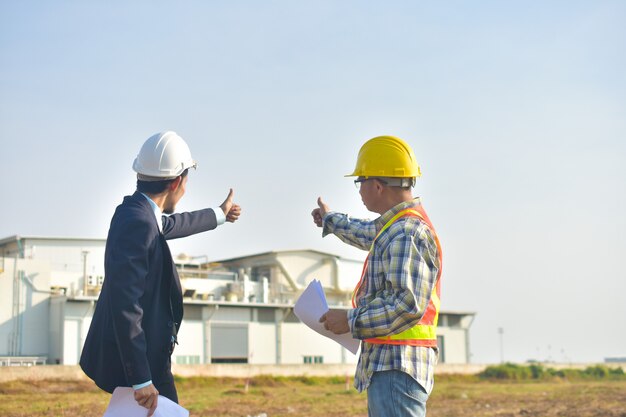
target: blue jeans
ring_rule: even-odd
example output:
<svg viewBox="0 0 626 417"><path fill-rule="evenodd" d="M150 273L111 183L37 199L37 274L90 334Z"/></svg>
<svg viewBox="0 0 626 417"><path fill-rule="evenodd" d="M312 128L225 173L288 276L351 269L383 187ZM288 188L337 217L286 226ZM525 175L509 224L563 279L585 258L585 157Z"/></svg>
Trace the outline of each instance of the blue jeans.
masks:
<svg viewBox="0 0 626 417"><path fill-rule="evenodd" d="M390 371L374 372L369 386L367 390L368 406L368 417L426 417L426 404L428 395L423 387L409 375L404 372L395 370Z"/></svg>

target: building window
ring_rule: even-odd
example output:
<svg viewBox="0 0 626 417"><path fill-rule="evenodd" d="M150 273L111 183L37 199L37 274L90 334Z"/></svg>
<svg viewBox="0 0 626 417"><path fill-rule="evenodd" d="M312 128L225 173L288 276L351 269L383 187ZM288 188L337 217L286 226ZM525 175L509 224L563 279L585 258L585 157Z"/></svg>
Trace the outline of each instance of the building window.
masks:
<svg viewBox="0 0 626 417"><path fill-rule="evenodd" d="M250 280L256 282L261 282L263 278L267 278L269 281L271 277L271 267L269 266L257 266L251 268L251 273Z"/></svg>
<svg viewBox="0 0 626 417"><path fill-rule="evenodd" d="M283 319L283 322L288 323L300 323L300 321L293 311L291 310L290 310Z"/></svg>
<svg viewBox="0 0 626 417"><path fill-rule="evenodd" d="M453 328L457 328L461 327L461 322L462 316L460 315L448 315L447 324L447 326Z"/></svg>
<svg viewBox="0 0 626 417"><path fill-rule="evenodd" d="M303 363L306 364L323 364L323 356L304 356L303 359Z"/></svg>
<svg viewBox="0 0 626 417"><path fill-rule="evenodd" d="M198 355L182 355L180 356L176 356L176 363L179 364L200 364L200 356Z"/></svg>
<svg viewBox="0 0 626 417"><path fill-rule="evenodd" d="M445 357L445 349L444 336L438 334L437 339L437 344L439 353L438 358L438 362L440 363L444 363L446 362Z"/></svg>
<svg viewBox="0 0 626 417"><path fill-rule="evenodd" d="M265 323L274 323L275 321L275 313L274 309L262 308L258 309L257 310L257 314L258 322Z"/></svg>
<svg viewBox="0 0 626 417"><path fill-rule="evenodd" d="M211 358L211 363L235 363L246 364L248 363L248 359L246 358Z"/></svg>
<svg viewBox="0 0 626 417"><path fill-rule="evenodd" d="M100 287L103 285L104 277L102 276L89 275L88 278L88 285L93 287L100 286Z"/></svg>

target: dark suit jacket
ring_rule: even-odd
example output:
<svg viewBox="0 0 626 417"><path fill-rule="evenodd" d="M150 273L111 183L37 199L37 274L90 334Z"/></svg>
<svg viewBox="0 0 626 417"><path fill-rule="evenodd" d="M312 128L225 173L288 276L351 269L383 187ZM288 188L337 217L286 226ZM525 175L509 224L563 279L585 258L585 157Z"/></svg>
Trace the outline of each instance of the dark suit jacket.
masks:
<svg viewBox="0 0 626 417"><path fill-rule="evenodd" d="M178 238L213 229L217 226L215 214L212 209L163 216L163 234L159 231L153 210L146 198L138 191L131 196L127 196L117 208L111 222L105 249L105 278L79 363L84 371L103 390L111 392L118 386L130 386L151 380L156 384L169 377L171 337L177 332L183 317L183 307L181 285L166 239Z"/></svg>

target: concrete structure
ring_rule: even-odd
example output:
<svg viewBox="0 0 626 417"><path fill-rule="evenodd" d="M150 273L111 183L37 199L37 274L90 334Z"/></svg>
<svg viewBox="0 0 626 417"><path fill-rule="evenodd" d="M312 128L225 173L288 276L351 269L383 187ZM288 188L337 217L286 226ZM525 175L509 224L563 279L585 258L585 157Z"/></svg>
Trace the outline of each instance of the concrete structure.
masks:
<svg viewBox="0 0 626 417"><path fill-rule="evenodd" d="M172 370L175 375L182 377L213 377L248 378L262 375L291 377L292 376L324 377L341 376L353 377L355 368L353 364L327 364L306 366L298 365L261 365L239 364L217 364L187 365L173 364ZM18 380L41 381L53 379L67 381L81 381L90 380L77 365L48 365L44 366L0 366L0 383ZM475 375L485 370L488 365L482 364L453 364L439 363L435 369L435 375ZM608 365L600 363L579 363L575 364L543 363L537 363L543 366L558 370L571 369L583 370L591 366L605 366L611 369L621 369L626 371L626 363L613 363Z"/></svg>
<svg viewBox="0 0 626 417"><path fill-rule="evenodd" d="M205 257L197 258L179 255L176 260L184 292L185 317L179 336L180 343L174 352L173 361L177 365L243 363L255 365L341 364L348 365L356 363L357 358L334 342L317 334L301 323L293 313L293 305L304 288L315 278L322 282L330 307L348 308L352 290L360 276L363 262L345 259L331 254L310 250L270 252L209 263ZM13 236L0 240L0 293L4 299L0 306L0 357L17 358L26 356L36 358L35 363L72 365L77 363L104 277L104 239L89 239ZM469 362L469 329L474 313L443 311L440 315L439 338L441 351L440 362L451 364L465 364Z"/></svg>

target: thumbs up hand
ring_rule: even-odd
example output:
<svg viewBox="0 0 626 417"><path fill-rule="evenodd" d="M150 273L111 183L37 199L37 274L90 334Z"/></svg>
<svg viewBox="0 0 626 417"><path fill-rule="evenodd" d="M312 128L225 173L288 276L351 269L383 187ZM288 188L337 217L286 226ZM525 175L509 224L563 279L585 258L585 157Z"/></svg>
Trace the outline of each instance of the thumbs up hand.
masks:
<svg viewBox="0 0 626 417"><path fill-rule="evenodd" d="M323 218L326 213L330 211L329 207L323 202L321 197L318 197L317 203L318 207L314 209L311 213L314 222L318 227L322 227L323 225Z"/></svg>
<svg viewBox="0 0 626 417"><path fill-rule="evenodd" d="M241 207L233 202L233 197L234 193L232 189L230 189L229 193L226 199L220 206L226 217L226 221L233 223L238 219L241 213Z"/></svg>

